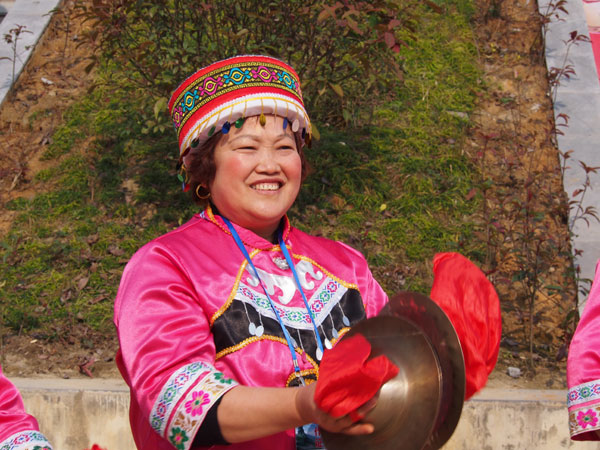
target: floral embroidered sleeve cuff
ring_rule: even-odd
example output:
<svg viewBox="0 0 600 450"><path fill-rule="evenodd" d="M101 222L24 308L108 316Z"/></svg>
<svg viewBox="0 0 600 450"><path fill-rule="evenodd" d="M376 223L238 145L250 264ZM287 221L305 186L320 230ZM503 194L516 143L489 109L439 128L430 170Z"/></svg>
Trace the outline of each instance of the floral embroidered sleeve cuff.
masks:
<svg viewBox="0 0 600 450"><path fill-rule="evenodd" d="M229 390L237 385L235 381L227 378L213 367L200 362L195 362L182 367L175 371L163 387L152 409L150 416L150 423L153 429L174 446L177 450L187 450L191 448L195 436L211 407Z"/></svg>
<svg viewBox="0 0 600 450"><path fill-rule="evenodd" d="M44 435L38 431L32 430L28 430L26 431L18 432L0 443L0 450L52 450L52 447Z"/></svg>
<svg viewBox="0 0 600 450"><path fill-rule="evenodd" d="M593 432L600 430L600 379L572 387L568 392L569 426L572 440L599 440L598 434Z"/></svg>

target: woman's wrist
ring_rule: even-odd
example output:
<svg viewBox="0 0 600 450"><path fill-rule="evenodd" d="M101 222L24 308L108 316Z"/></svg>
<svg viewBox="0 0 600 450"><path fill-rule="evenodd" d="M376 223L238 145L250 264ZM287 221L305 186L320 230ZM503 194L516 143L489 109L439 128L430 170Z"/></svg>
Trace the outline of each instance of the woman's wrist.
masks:
<svg viewBox="0 0 600 450"><path fill-rule="evenodd" d="M304 422L306 415L306 405L310 409L310 404L306 404L307 398L299 398L298 391L306 388L278 388L238 386L225 393L217 411L217 416L221 432L225 440L232 443L242 442L263 437L297 427L310 421Z"/></svg>
<svg viewBox="0 0 600 450"><path fill-rule="evenodd" d="M302 425L316 422L316 416L315 412L317 407L314 401L314 392L316 383L306 386L296 388L295 399L295 405L297 413Z"/></svg>

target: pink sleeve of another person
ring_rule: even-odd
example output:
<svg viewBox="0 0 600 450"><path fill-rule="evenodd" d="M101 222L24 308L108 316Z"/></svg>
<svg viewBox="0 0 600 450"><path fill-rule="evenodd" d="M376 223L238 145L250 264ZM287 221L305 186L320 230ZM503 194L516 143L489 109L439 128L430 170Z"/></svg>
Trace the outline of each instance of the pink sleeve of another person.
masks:
<svg viewBox="0 0 600 450"><path fill-rule="evenodd" d="M35 448L41 450L52 450L52 448L43 434L39 432L38 423L34 417L26 413L20 393L17 389L3 374L0 367L0 449L8 448L12 450L23 450L36 447Z"/></svg>
<svg viewBox="0 0 600 450"><path fill-rule="evenodd" d="M600 260L596 267L595 278L580 321L570 345L567 366L568 398L569 426L572 440L600 440Z"/></svg>

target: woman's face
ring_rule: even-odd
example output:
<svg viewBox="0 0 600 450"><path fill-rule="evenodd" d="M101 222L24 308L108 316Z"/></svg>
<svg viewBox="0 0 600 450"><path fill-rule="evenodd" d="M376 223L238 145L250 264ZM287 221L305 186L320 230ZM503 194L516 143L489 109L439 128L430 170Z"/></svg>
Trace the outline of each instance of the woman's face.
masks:
<svg viewBox="0 0 600 450"><path fill-rule="evenodd" d="M290 125L283 130L283 119L276 116L268 115L265 126L261 126L257 117L248 118L240 129L232 127L228 134L222 136L215 148L214 159L216 170L214 179L210 185L211 198L220 213L235 223L273 242L275 232L281 219L286 213L296 198L301 184L301 161Z"/></svg>

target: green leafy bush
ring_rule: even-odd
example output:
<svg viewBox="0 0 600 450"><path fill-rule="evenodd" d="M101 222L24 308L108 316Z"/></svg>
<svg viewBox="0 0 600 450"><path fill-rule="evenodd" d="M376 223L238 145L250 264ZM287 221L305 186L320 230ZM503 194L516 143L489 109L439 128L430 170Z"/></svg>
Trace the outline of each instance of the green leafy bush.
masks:
<svg viewBox="0 0 600 450"><path fill-rule="evenodd" d="M268 54L288 62L299 72L308 108L318 122L363 124L370 116L376 100L382 101L393 92L389 87L401 81L402 75L396 55L405 42L397 37L400 31L412 32L416 0L389 1L379 0L366 1L352 0L332 2L320 0L273 2L254 0L223 0L219 2L201 2L194 0L143 0L131 1L97 0L90 6L80 5L81 12L91 23L91 30L87 37L95 46L98 58L111 60L122 77L120 81L138 90L141 110L148 112L146 119L147 130L162 131L165 125L159 113L164 110L168 97L176 85L196 70L214 61L238 54Z"/></svg>

